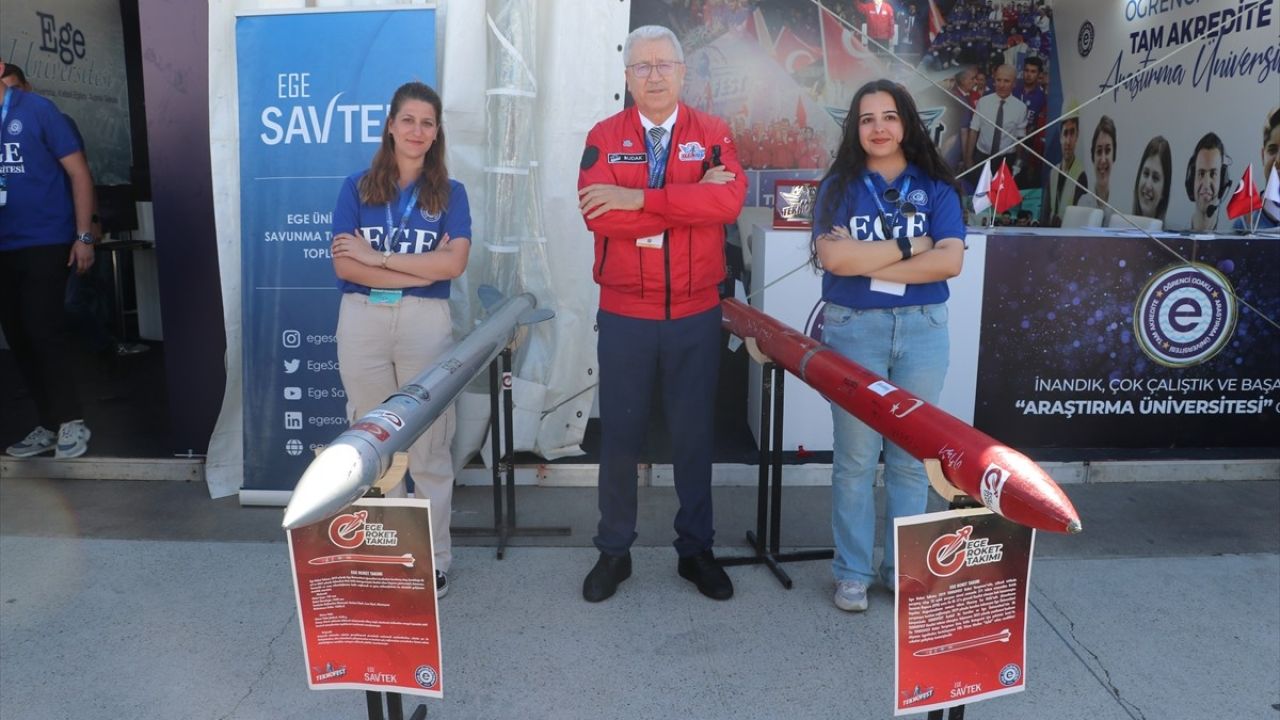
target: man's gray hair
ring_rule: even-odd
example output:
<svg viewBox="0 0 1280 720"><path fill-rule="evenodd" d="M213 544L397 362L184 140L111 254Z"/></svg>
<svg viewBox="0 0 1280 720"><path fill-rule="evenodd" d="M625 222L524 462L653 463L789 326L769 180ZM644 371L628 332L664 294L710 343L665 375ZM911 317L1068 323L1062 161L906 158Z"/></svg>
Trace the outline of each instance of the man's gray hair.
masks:
<svg viewBox="0 0 1280 720"><path fill-rule="evenodd" d="M669 29L663 26L653 25L647 25L635 29L627 37L624 43L624 60L625 64L631 64L631 51L634 41L667 40L673 46L676 57L672 59L682 63L684 59L682 47L676 35Z"/></svg>

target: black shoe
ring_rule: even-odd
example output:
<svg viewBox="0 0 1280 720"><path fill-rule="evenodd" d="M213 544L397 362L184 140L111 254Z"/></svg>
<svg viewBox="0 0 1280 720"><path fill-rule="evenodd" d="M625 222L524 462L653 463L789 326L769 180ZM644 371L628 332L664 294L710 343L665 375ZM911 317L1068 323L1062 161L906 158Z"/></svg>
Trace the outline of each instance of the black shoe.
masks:
<svg viewBox="0 0 1280 720"><path fill-rule="evenodd" d="M613 556L602 552L596 564L586 577L583 584L583 598L589 602L600 602L612 596L620 583L631 576L631 560L629 552L622 556Z"/></svg>
<svg viewBox="0 0 1280 720"><path fill-rule="evenodd" d="M443 598L448 593L448 580L447 575L445 572L437 570L435 573L436 595L437 599Z"/></svg>
<svg viewBox="0 0 1280 720"><path fill-rule="evenodd" d="M733 594L732 582L725 571L716 561L712 550L708 549L694 556L680 558L678 564L678 572L681 577L694 583L702 594L710 598L718 600L725 600L731 598Z"/></svg>

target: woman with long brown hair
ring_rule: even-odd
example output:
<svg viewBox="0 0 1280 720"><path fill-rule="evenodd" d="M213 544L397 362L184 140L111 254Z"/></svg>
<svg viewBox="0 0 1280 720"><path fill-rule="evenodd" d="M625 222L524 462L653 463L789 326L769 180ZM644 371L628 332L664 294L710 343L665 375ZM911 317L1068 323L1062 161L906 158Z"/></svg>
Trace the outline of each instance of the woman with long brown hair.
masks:
<svg viewBox="0 0 1280 720"><path fill-rule="evenodd" d="M823 342L892 384L934 404L938 401L948 364L949 346L946 280L959 274L963 261L965 226L955 178L928 136L911 96L899 85L885 79L866 83L853 97L836 156L820 186L812 239L812 259L823 271ZM921 462L833 403L832 521L835 550L833 565L835 605L846 612L867 609L867 588L878 576L890 589L895 586L893 519L925 511L928 485ZM882 448L884 453L886 502L884 555L878 570L873 566L876 514L873 485Z"/></svg>
<svg viewBox="0 0 1280 720"><path fill-rule="evenodd" d="M448 301L451 280L465 271L470 244L471 224L466 188L447 176L440 96L425 84L413 82L402 85L394 94L379 146L369 169L357 172L345 180L333 214L332 258L342 296L337 331L339 371L347 396L348 420L355 421L429 366L452 342L452 325ZM449 527L453 474L450 446L456 425L452 405L409 449L409 468L417 497L430 498L437 595L445 595L451 558Z"/></svg>

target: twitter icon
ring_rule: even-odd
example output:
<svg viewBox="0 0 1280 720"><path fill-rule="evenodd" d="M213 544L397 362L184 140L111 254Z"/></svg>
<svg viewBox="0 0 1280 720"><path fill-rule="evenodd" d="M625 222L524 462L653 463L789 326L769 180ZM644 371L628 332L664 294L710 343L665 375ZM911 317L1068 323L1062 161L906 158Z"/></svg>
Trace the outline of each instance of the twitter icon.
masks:
<svg viewBox="0 0 1280 720"><path fill-rule="evenodd" d="M284 360L284 369L286 374L293 374L299 369L300 361L299 359L292 359L288 360Z"/></svg>

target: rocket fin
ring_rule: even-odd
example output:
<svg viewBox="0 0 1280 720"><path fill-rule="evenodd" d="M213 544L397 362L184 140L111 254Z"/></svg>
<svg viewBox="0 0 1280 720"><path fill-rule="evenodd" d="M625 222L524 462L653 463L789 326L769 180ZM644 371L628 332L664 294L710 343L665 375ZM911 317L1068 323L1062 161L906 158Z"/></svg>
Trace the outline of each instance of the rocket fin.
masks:
<svg viewBox="0 0 1280 720"><path fill-rule="evenodd" d="M503 301L504 297L502 292L490 285L485 284L480 286L477 290L478 296L486 312L487 313Z"/></svg>
<svg viewBox="0 0 1280 720"><path fill-rule="evenodd" d="M522 313L517 320L518 325L530 325L554 318L555 313L548 308L533 308Z"/></svg>

